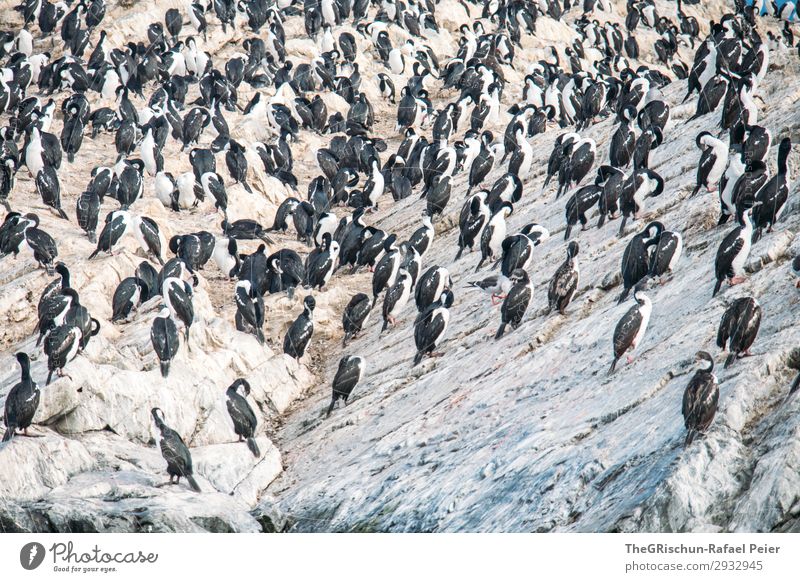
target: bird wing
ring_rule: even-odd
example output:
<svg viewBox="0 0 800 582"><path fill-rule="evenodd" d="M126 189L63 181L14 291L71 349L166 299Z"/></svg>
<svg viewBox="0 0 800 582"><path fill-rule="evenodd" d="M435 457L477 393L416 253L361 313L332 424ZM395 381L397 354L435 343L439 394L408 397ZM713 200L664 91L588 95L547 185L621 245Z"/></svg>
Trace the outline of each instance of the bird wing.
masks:
<svg viewBox="0 0 800 582"><path fill-rule="evenodd" d="M614 355L618 357L625 353L632 343L641 326L643 318L638 305L633 305L619 321L615 327L613 339Z"/></svg>

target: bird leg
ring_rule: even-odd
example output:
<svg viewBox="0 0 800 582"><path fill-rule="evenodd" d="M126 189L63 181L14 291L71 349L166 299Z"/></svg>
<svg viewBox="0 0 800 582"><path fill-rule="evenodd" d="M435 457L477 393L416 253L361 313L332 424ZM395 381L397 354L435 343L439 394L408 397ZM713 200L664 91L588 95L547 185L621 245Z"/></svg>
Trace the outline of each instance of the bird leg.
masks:
<svg viewBox="0 0 800 582"><path fill-rule="evenodd" d="M389 322L392 326L395 326L397 322L396 318L390 315L388 315L387 318Z"/></svg>
<svg viewBox="0 0 800 582"><path fill-rule="evenodd" d="M627 357L627 362L628 364L632 364L634 361L634 356L629 354Z"/></svg>
<svg viewBox="0 0 800 582"><path fill-rule="evenodd" d="M746 281L746 277L740 275L732 277L729 281L729 284L732 286L740 284Z"/></svg>
<svg viewBox="0 0 800 582"><path fill-rule="evenodd" d="M57 372L57 376L60 377L65 377L72 381L72 379L70 375L64 373L63 370L64 369L58 369Z"/></svg>

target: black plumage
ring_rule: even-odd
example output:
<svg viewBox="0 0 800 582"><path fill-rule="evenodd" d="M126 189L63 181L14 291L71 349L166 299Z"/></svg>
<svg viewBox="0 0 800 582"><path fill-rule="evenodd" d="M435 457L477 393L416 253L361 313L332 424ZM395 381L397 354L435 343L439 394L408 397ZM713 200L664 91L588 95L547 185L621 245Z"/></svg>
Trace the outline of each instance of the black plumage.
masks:
<svg viewBox="0 0 800 582"><path fill-rule="evenodd" d="M147 285L139 276L129 277L122 280L115 290L112 300L112 322L118 322L127 319L135 308L147 300L149 290Z"/></svg>
<svg viewBox="0 0 800 582"><path fill-rule="evenodd" d="M501 323L495 335L495 340L500 339L505 333L506 326L510 325L513 329L517 329L521 323L529 304L533 294L533 287L527 272L523 269L519 268L512 273L510 278L512 285L506 296L501 308Z"/></svg>
<svg viewBox="0 0 800 582"><path fill-rule="evenodd" d="M48 358L48 376L46 381L46 385L50 383L54 371L60 377L64 376L63 369L77 354L80 348L81 334L81 330L77 327L69 325L60 325L52 330L45 340L44 347L44 352Z"/></svg>
<svg viewBox="0 0 800 582"><path fill-rule="evenodd" d="M152 322L150 335L152 344L160 363L160 370L162 377L167 378L169 373L171 362L177 354L180 345L180 341L176 325L171 316L169 309L164 305L161 310Z"/></svg>
<svg viewBox="0 0 800 582"><path fill-rule="evenodd" d="M191 326L194 320L194 308L192 300L193 291L191 285L187 282L175 277L170 277L163 282L162 289L162 296L172 316L179 320L183 323L186 342L189 349L189 334Z"/></svg>
<svg viewBox="0 0 800 582"><path fill-rule="evenodd" d="M418 365L425 356L435 356L434 350L439 346L448 326L450 316L449 309L453 304L454 296L450 289L444 291L438 300L417 316L414 325L414 338L417 351L412 366Z"/></svg>
<svg viewBox="0 0 800 582"><path fill-rule="evenodd" d="M290 326L285 335L283 345L283 349L284 353L298 360L303 357L312 337L314 329L313 314L316 304L315 299L311 296L307 296L304 300L304 310Z"/></svg>
<svg viewBox="0 0 800 582"><path fill-rule="evenodd" d="M342 324L344 333L343 342L343 346L346 346L348 341L361 332L362 329L368 318L373 306L372 300L365 293L358 293L351 298L343 313L342 320Z"/></svg>
<svg viewBox="0 0 800 582"><path fill-rule="evenodd" d="M622 303L627 297L631 289L650 272L650 246L656 244L663 229L662 223L654 222L647 225L644 230L636 234L627 245L622 257L621 270L623 285L623 290L617 303Z"/></svg>
<svg viewBox="0 0 800 582"><path fill-rule="evenodd" d="M686 428L688 432L685 441L684 446L690 445L698 434L705 433L713 421L718 406L719 396L719 389L717 377L713 372L714 366L713 358L707 352L701 351L696 354L697 361L706 361L710 366L696 370L685 390L682 405L682 412Z"/></svg>
<svg viewBox="0 0 800 582"><path fill-rule="evenodd" d="M733 364L737 358L750 355L749 349L753 344L759 331L762 315L762 310L757 300L752 297L742 297L733 301L724 312L719 325L717 337L717 346L724 350L729 345L729 354L725 362L726 368Z"/></svg>
<svg viewBox="0 0 800 582"><path fill-rule="evenodd" d="M2 442L10 441L16 434L17 430L22 430L23 434L27 435L27 430L31 425L40 401L40 391L38 385L32 379L30 372L30 358L26 353L20 352L15 355L21 369L20 382L13 386L6 397L4 412L4 422L6 429Z"/></svg>
<svg viewBox="0 0 800 582"><path fill-rule="evenodd" d="M166 425L162 417L163 413L159 408L152 408L151 413L160 434L160 447L163 458L167 461L167 471L170 477L170 483L179 483L181 477L185 477L194 491L202 492L194 477L191 454L184 441L176 431Z"/></svg>
<svg viewBox="0 0 800 582"><path fill-rule="evenodd" d="M226 389L226 407L233 422L235 434L239 437L239 441L246 440L248 448L256 458L260 458L260 451L254 437L257 426L257 418L252 408L246 398L250 395L251 387L248 381L242 378L238 378ZM244 394L239 393L239 388L243 389Z"/></svg>
<svg viewBox="0 0 800 582"><path fill-rule="evenodd" d="M237 330L242 331L247 331L251 330L259 342L263 345L265 340L263 330L265 311L264 303L262 295L258 293L256 288L248 280L242 280L237 283L234 295L237 309L235 317L235 322Z"/></svg>
<svg viewBox="0 0 800 582"><path fill-rule="evenodd" d="M332 386L332 399L325 417L329 417L337 401L341 399L345 406L353 390L360 381L363 375L365 367L365 361L363 357L346 355L341 358Z"/></svg>
<svg viewBox="0 0 800 582"><path fill-rule="evenodd" d="M69 220L61 205L61 190L56 169L50 165L46 165L36 174L36 188L44 204L54 209L62 219Z"/></svg>
<svg viewBox="0 0 800 582"><path fill-rule="evenodd" d="M96 230L98 223L99 213L101 205L101 200L97 193L91 189L82 193L78 198L76 206L76 214L78 222L81 228L87 235L89 241L93 243L97 242Z"/></svg>
<svg viewBox="0 0 800 582"><path fill-rule="evenodd" d="M567 251L567 258L556 271L550 282L548 290L548 303L550 312L555 309L564 316L565 310L571 301L577 289L579 282L579 269L575 258L579 251L579 246L577 242L571 241L568 246Z"/></svg>

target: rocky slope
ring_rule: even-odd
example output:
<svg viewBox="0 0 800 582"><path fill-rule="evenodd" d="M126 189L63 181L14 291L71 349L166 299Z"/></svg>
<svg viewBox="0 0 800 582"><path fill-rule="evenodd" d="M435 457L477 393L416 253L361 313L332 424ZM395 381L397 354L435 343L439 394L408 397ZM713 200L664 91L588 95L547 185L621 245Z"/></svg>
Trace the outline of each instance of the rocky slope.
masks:
<svg viewBox="0 0 800 582"><path fill-rule="evenodd" d="M797 398L783 402L793 373L785 364L800 335L794 322L798 299L788 262L800 249L795 187L782 224L752 247L747 282L712 297L714 255L729 227L716 227L718 199L708 192L689 199L699 156L694 137L717 122L717 114L690 121L695 100L681 104L686 82L675 82L662 91L672 110L663 145L651 153L651 166L667 180L664 194L649 201L647 211L618 238L618 220L573 234L580 243L581 284L565 316L544 314L547 283L564 257L564 198L555 201L552 187L540 194L547 158L560 131L555 126L532 141L536 157L521 200L509 221L509 233L535 220L554 236L538 248L530 270L536 293L522 327L496 342L492 338L501 317L485 296L467 288L478 260L475 252L453 262L465 176L457 177L451 200L422 268L437 264L450 269L456 298L441 356L412 368L414 306L409 304L395 329L382 334L376 313L362 336L341 350L340 312L354 292L369 290L369 274L337 275L317 298L317 329L311 353L298 364L281 353L282 333L301 309L304 294L267 296L267 348L233 328L233 284L212 266L202 275L195 304L200 315L189 352L183 346L168 381L161 380L147 335L156 305L143 305L132 322L116 327L109 322L112 289L142 259L131 250L87 262L92 248L73 220L68 228L45 210L23 168L13 198L14 206L40 213L45 228L59 233L60 255L70 266L83 302L103 324L100 334L66 370L69 375L45 387L33 437L0 446L0 529L16 531L796 531L800 526L800 425ZM613 327L630 304L618 305L620 256L633 233L655 218L684 236L685 252L672 278L648 291L654 305L650 326L635 362L608 377ZM720 409L708 435L685 450L680 404L696 350L720 351L713 345L719 318L730 300L748 294L757 297L765 313L753 356L720 372ZM0 314L3 354L0 358L0 399L19 378L12 354L23 349L34 354L35 303L49 277L23 256L0 263ZM774 47L769 73L760 87L760 121L777 138L788 135L798 142L798 100L796 51ZM157 404L191 446L203 495L163 485L166 475L148 410ZM262 459L256 464L244 445L236 444L224 405L224 389L238 375L250 379L260 414ZM574 33L564 24L542 17L506 75L505 107L519 99L526 65L546 56L546 46L567 47ZM254 169L254 197L229 184L232 217L254 217L268 224L287 189ZM106 163L113 136L86 141L75 165L61 167L64 206L71 216L92 164ZM153 197L151 180L135 210L154 218L170 233L217 228L210 204L194 212L172 214ZM369 41L357 34L364 88L376 109L376 135L388 136L389 151L397 148L394 107L381 100L370 76L384 69L373 58ZM348 405L325 419L332 377L343 352L366 357L367 372ZM145 1L129 12L110 3L110 38L119 44L128 32L138 36L173 3ZM387 196L367 222L406 237L418 226L421 207L416 195L395 204ZM464 6L447 0L436 11L442 33L427 40L442 57L454 52ZM318 171L313 156L326 139L303 132L293 148L301 194ZM212 17L206 49L217 59L228 58L246 32L222 30ZM293 16L286 21L287 53L307 62L318 50L302 31L302 21ZM598 160L605 160L614 120L606 119L582 133L598 142ZM164 158L175 175L190 168L171 140ZM726 3L716 1L685 8L702 18L718 18ZM646 29L640 37L644 63L655 60L647 42L656 35ZM228 121L245 142L253 141L233 114ZM438 108L457 95L436 90L432 96ZM40 355L33 376L43 384L47 366ZM674 2L657 1L659 12L673 16ZM601 21L625 18L618 12L594 15ZM17 22L18 16L3 6L2 21ZM393 27L392 43L403 43L406 33ZM324 95L330 109L343 106L336 96ZM679 57L691 64L692 50L683 46ZM491 130L502 136L507 115ZM505 170L497 167L485 181L488 185ZM300 249L289 235L279 245Z"/></svg>

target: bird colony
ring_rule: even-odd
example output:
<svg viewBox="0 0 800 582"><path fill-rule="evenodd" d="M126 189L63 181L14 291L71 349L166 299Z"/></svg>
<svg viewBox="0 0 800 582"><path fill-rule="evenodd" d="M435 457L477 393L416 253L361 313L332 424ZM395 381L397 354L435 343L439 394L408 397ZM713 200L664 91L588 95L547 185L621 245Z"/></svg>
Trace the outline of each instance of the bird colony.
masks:
<svg viewBox="0 0 800 582"><path fill-rule="evenodd" d="M798 295L800 241L796 184L800 48L794 3L679 0L208 0L190 1L28 0L0 5L0 397L4 403L0 450L0 529L19 531L798 531L800 511Z"/></svg>

